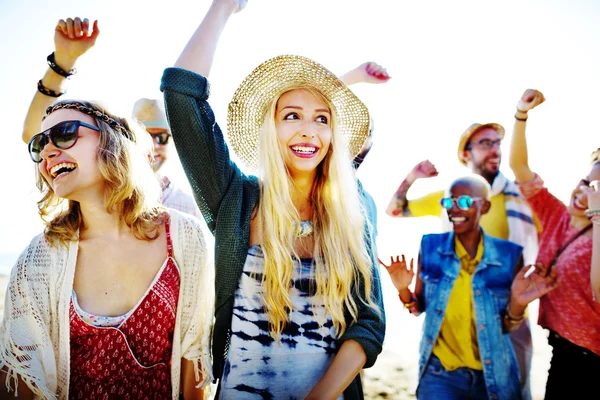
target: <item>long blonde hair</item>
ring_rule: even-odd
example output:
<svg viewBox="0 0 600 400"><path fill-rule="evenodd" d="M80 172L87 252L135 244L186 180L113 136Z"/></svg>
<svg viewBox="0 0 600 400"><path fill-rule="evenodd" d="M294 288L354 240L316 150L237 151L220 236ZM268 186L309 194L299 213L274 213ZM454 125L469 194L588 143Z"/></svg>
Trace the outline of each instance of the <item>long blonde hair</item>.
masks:
<svg viewBox="0 0 600 400"><path fill-rule="evenodd" d="M333 136L328 154L319 165L311 196L313 212L316 295L323 300L325 308L330 314L338 336L342 335L347 328L346 313L350 315L352 322L357 321L359 304L355 301L355 297L368 306L380 311L373 301L371 292L373 263L367 249L364 233L366 215L359 197L357 184L344 138L335 127L335 119L332 104L314 89L308 90L328 104L332 114L331 124ZM293 183L278 146L275 124L276 98L266 113L259 141L260 190L261 194L257 212L258 226L264 257L265 268L263 278L265 289L264 299L272 336L279 337L288 321L292 306L290 291L294 268L292 255L298 258L293 245L297 233L291 226L300 227L300 216L292 201L291 194Z"/></svg>
<svg viewBox="0 0 600 400"><path fill-rule="evenodd" d="M166 209L160 205L161 190L158 182L151 168L147 157L151 148L149 137L138 128L134 130L127 120L111 114L98 104L79 100L75 102L88 108L97 110L113 119L126 129L132 136L131 141L100 118L92 115L99 130L98 151L97 161L100 172L105 182L105 206L109 213L115 212L119 215L120 221L130 228L136 237L143 240L155 240L159 227L158 222ZM78 240L77 231L86 228L78 201L64 199L57 196L37 169L37 186L43 196L37 203L39 214L46 226L44 233L47 240L54 246L58 244L66 245L69 241ZM71 100L57 103L61 104L76 103Z"/></svg>

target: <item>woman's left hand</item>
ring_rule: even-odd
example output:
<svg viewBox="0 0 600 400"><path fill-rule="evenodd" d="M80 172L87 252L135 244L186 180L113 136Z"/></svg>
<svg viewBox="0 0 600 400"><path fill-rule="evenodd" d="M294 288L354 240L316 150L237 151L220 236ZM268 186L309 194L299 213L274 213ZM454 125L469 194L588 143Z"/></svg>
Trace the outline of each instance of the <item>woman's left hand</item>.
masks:
<svg viewBox="0 0 600 400"><path fill-rule="evenodd" d="M513 281L511 288L511 301L525 308L532 301L540 298L557 287L559 283L558 276L553 268L546 277L546 270L539 265L536 265L534 271L525 277L531 266L525 266L518 272Z"/></svg>
<svg viewBox="0 0 600 400"><path fill-rule="evenodd" d="M600 181L592 181L589 186L582 185L580 188L585 195L587 200L588 209L592 210L596 210L600 209Z"/></svg>

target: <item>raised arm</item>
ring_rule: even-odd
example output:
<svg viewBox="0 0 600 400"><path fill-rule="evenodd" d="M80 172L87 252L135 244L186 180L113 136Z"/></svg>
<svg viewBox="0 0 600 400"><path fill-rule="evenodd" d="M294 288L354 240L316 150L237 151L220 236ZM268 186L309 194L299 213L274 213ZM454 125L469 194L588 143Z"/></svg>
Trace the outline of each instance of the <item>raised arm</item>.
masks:
<svg viewBox="0 0 600 400"><path fill-rule="evenodd" d="M208 77L213 61L219 39L228 20L232 14L241 10L246 6L248 0L214 0L203 20L190 39L184 49L175 63L175 67L185 69L199 74Z"/></svg>
<svg viewBox="0 0 600 400"><path fill-rule="evenodd" d="M517 105L517 110L515 116L515 122L511 142L509 163L517 182L522 183L531 181L535 176L528 164L528 154L526 136L526 123L529 111L545 101L544 97L542 93L533 89L527 89L523 94Z"/></svg>
<svg viewBox="0 0 600 400"><path fill-rule="evenodd" d="M246 2L241 0L214 0L205 17L191 38L175 64L176 68L167 68L162 76L161 89L164 94L165 107L178 155L194 193L194 196L210 230L214 233L216 222L223 198L229 193L235 196L242 196L242 192L232 194L232 190L245 190L243 174L230 159L228 147L208 101L209 85L206 77L210 69L219 37L230 15L244 6Z"/></svg>
<svg viewBox="0 0 600 400"><path fill-rule="evenodd" d="M98 21L94 21L92 28L87 18L76 17L73 19L59 20L56 26L54 38L55 45L54 58L55 68L49 67L42 79L38 83L38 89L35 93L25 119L22 135L23 142L28 143L32 136L39 132L42 119L45 113L46 108L65 92L67 77L63 76L74 73L73 69L78 59L94 45L99 34Z"/></svg>
<svg viewBox="0 0 600 400"><path fill-rule="evenodd" d="M434 177L438 175L438 171L435 167L428 159L417 164L407 175L392 197L385 212L390 216L395 217L407 217L412 216L408 207L407 192L412 185L417 179L424 178Z"/></svg>
<svg viewBox="0 0 600 400"><path fill-rule="evenodd" d="M387 82L391 78L386 69L374 62L366 62L340 76L340 79L348 86L361 82L378 84Z"/></svg>
<svg viewBox="0 0 600 400"><path fill-rule="evenodd" d="M600 304L600 181L593 181L589 187L583 186L581 188L587 196L588 214L593 224L592 243L592 256L590 276L591 286L593 297L596 302Z"/></svg>

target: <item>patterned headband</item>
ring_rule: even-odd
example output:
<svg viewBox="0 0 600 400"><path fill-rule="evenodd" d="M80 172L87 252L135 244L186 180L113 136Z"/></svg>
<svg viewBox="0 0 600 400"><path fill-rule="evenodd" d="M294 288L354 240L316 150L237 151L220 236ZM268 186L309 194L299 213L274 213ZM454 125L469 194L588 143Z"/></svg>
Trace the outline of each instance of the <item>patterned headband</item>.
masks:
<svg viewBox="0 0 600 400"><path fill-rule="evenodd" d="M81 112L89 115L99 119L106 123L114 129L119 132L128 139L133 141L133 136L130 131L114 119L101 111L94 108L87 107L80 103L76 102L70 103L59 103L55 105L51 106L46 109L46 116L57 110L62 109L75 109Z"/></svg>

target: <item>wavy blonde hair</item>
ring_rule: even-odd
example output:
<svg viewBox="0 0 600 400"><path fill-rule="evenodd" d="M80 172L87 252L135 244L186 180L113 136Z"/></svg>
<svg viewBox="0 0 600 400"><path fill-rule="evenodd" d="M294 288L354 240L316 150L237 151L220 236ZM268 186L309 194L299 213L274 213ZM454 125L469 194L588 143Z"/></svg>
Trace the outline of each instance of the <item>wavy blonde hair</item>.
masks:
<svg viewBox="0 0 600 400"><path fill-rule="evenodd" d="M312 190L311 201L313 212L316 295L323 300L325 308L330 314L338 336L342 336L347 327L346 315L350 315L352 323L357 321L359 305L354 298L380 312L372 299L372 260L368 253L364 235L365 221L363 206L358 194L358 188L345 140L335 126L335 117L332 111L331 125L333 135L328 153L318 167L317 174ZM289 319L292 308L290 292L294 269L292 255L299 259L293 245L300 226L300 216L292 201L291 194L293 183L278 145L275 123L276 108L278 99L274 99L266 114L259 140L260 200L257 210L258 227L264 256L265 268L263 278L265 289L264 299L272 336L278 338ZM306 89L325 102L333 112L332 104L316 90ZM295 231L292 226L298 227Z"/></svg>
<svg viewBox="0 0 600 400"><path fill-rule="evenodd" d="M106 114L127 129L132 134L132 141L102 120L92 115L99 130L97 162L100 172L105 181L105 190L104 194L106 210L110 213L118 213L121 222L128 226L138 239L150 241L156 239L162 215L166 210L160 203L161 190L158 181L151 168L148 159L151 147L149 136L137 126L133 129L126 119L112 115L103 107L96 103L77 100L76 102ZM39 214L46 226L44 235L52 246L59 244L65 245L70 241L78 240L77 232L86 228L78 202L58 197L37 169L37 186L43 196L37 203ZM75 102L69 99L56 104L66 104Z"/></svg>

